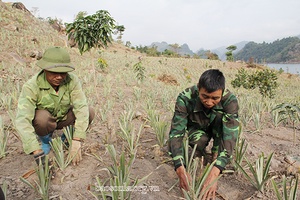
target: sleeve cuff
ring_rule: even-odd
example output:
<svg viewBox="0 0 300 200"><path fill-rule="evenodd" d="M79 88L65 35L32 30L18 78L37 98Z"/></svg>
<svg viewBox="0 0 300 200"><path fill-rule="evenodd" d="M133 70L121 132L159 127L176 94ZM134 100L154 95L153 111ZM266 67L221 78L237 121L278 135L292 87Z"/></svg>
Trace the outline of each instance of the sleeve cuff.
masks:
<svg viewBox="0 0 300 200"><path fill-rule="evenodd" d="M176 172L177 168L178 168L182 166L184 166L186 169L186 166L181 164L182 163L176 163L178 164L174 164L174 169Z"/></svg>
<svg viewBox="0 0 300 200"><path fill-rule="evenodd" d="M220 170L220 174L222 174L222 172L225 168L221 166L217 165L213 165L216 167Z"/></svg>

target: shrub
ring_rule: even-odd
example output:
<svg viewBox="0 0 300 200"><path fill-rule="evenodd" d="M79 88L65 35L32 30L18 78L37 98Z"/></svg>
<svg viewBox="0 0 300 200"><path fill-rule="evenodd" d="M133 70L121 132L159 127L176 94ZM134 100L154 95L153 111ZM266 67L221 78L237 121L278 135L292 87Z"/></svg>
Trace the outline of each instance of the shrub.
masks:
<svg viewBox="0 0 300 200"><path fill-rule="evenodd" d="M72 23L66 24L66 29L69 39L73 38L78 45L79 50L81 54L89 50L94 47L106 47L112 40L111 36L115 27L115 20L111 17L109 12L105 10L99 10L95 14L84 17L84 16L79 17Z"/></svg>
<svg viewBox="0 0 300 200"><path fill-rule="evenodd" d="M252 74L248 74L245 69L242 69L237 72L239 73L234 76L236 77L231 83L234 88L243 86L246 89L253 89L258 88L260 93L262 97L266 97L273 98L275 95L275 91L278 86L277 80L278 78L275 72L269 69L259 70Z"/></svg>

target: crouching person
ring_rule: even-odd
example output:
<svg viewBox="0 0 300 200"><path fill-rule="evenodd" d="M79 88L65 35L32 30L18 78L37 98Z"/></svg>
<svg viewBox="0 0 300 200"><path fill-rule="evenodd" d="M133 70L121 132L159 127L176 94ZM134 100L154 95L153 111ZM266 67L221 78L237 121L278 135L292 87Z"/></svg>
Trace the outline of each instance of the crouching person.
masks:
<svg viewBox="0 0 300 200"><path fill-rule="evenodd" d="M200 77L198 84L186 89L178 95L175 106L175 111L172 119L172 123L169 135L169 152L173 159L175 171L178 176L181 189L188 191L191 179L190 175L186 171L186 164L184 158L184 152L183 139L186 133L189 139L189 145L192 147L196 146L196 150L201 156L206 156L206 147L213 138L213 146L211 150L212 154L212 161L216 160L204 183L201 191L203 200L216 199L217 181L218 176L229 162L232 156L239 130L239 123L238 112L239 108L236 96L229 91L225 89L225 78L222 72L216 69L211 69L204 72Z"/></svg>
<svg viewBox="0 0 300 200"><path fill-rule="evenodd" d="M69 54L66 50L60 47L50 47L44 53L42 59L36 63L42 70L23 85L21 93L19 97L16 120L16 125L17 131L21 138L23 145L24 152L27 154L32 154L37 162L50 152L50 142L54 131L73 124L75 130L73 134L72 143L70 150L71 156L74 157L73 164L76 165L82 160L81 149L81 143L86 137L86 132L94 117L94 110L88 107L86 96L82 90L80 82L77 76L71 73L75 68L71 63Z"/></svg>

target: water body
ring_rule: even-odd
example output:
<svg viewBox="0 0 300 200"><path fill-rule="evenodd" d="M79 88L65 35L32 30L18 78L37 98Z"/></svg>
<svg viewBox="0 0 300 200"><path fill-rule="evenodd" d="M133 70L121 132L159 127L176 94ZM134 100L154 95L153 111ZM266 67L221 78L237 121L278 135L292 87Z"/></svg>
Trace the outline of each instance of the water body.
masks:
<svg viewBox="0 0 300 200"><path fill-rule="evenodd" d="M298 74L299 76L300 72L300 63L298 64L275 64L269 63L265 65L273 69L280 70L280 69L285 70L283 71L289 73L294 74Z"/></svg>

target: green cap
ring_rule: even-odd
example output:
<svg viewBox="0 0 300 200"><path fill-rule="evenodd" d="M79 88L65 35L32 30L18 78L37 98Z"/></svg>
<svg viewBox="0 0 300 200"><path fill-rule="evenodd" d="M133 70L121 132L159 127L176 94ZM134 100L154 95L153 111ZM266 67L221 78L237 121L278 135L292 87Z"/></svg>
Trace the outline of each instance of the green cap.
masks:
<svg viewBox="0 0 300 200"><path fill-rule="evenodd" d="M52 47L47 49L46 50L42 57L42 59L37 62L37 65L42 69L53 72L62 72L60 73L69 72L75 70L75 69L71 64L69 53L64 49L60 47Z"/></svg>

